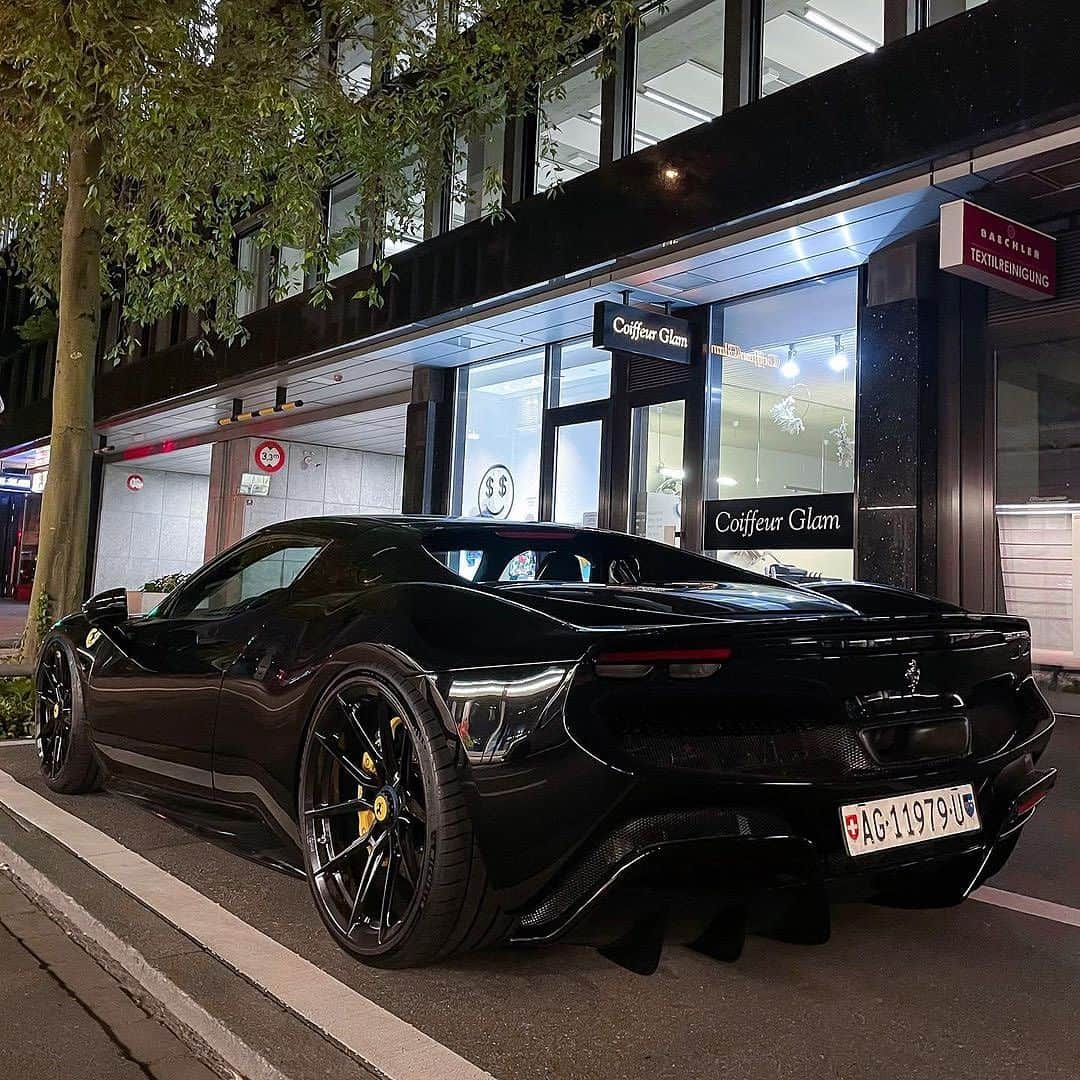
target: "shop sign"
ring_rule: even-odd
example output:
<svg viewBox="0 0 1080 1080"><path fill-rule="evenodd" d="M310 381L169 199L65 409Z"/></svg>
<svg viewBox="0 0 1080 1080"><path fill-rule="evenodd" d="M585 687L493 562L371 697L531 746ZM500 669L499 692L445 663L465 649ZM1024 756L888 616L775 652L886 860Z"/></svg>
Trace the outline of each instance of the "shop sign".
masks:
<svg viewBox="0 0 1080 1080"><path fill-rule="evenodd" d="M277 442L270 439L259 444L254 450L254 460L257 467L265 473L276 473L282 469L286 460L285 448Z"/></svg>
<svg viewBox="0 0 1080 1080"><path fill-rule="evenodd" d="M31 477L23 474L0 474L0 490L24 491L32 491L32 482Z"/></svg>
<svg viewBox="0 0 1080 1080"><path fill-rule="evenodd" d="M836 494L816 494L750 499L708 500L705 504L704 548L708 550L807 549L819 550L852 548L854 535L854 495L849 492Z"/></svg>
<svg viewBox="0 0 1080 1080"><path fill-rule="evenodd" d="M963 200L943 204L940 211L940 268L1012 295L1031 300L1053 298L1056 294L1057 259L1056 242L1054 237Z"/></svg>
<svg viewBox="0 0 1080 1080"><path fill-rule="evenodd" d="M690 361L690 326L686 320L609 301L603 301L595 304L593 345L600 348L623 351L689 365Z"/></svg>
<svg viewBox="0 0 1080 1080"><path fill-rule="evenodd" d="M478 491L477 500L480 516L488 518L507 518L511 512L515 496L515 489L512 474L506 466L498 464L487 469L481 479Z"/></svg>
<svg viewBox="0 0 1080 1080"><path fill-rule="evenodd" d="M127 478L126 483L127 489L132 492L138 492L144 487L144 478L138 474L130 474Z"/></svg>

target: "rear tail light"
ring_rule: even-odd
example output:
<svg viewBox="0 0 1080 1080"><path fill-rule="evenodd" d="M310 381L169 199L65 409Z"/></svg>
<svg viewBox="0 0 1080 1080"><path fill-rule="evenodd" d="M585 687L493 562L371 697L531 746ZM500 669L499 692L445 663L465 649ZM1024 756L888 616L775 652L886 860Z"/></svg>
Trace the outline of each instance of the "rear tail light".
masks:
<svg viewBox="0 0 1080 1080"><path fill-rule="evenodd" d="M723 662L731 659L732 651L728 646L690 649L663 648L655 649L639 649L602 652L595 659L595 669L598 676L610 678L640 678L649 675L657 665L665 665L670 677L680 679L706 678L716 673Z"/></svg>
<svg viewBox="0 0 1080 1080"><path fill-rule="evenodd" d="M1015 811L1017 816L1022 815L1033 809L1049 794L1048 790L1034 792L1023 799L1018 804Z"/></svg>

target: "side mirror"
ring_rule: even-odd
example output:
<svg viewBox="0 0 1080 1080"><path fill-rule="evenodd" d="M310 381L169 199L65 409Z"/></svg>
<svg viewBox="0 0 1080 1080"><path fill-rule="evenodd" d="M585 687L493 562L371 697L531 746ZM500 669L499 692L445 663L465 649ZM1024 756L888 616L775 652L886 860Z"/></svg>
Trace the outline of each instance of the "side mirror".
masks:
<svg viewBox="0 0 1080 1080"><path fill-rule="evenodd" d="M88 621L92 625L115 625L127 619L128 615L127 594L125 588L115 588L95 595L83 603L82 610Z"/></svg>

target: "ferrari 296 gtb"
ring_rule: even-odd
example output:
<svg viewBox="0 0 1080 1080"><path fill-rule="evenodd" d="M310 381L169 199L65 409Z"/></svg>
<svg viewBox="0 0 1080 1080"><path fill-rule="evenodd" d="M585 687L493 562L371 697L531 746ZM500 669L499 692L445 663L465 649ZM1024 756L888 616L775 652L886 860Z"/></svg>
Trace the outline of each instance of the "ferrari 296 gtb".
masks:
<svg viewBox="0 0 1080 1080"><path fill-rule="evenodd" d="M916 594L862 584L789 585L643 538L553 525L399 517L293 520L259 531L213 560L143 617L129 617L122 589L100 594L57 624L45 642L36 677L38 744L45 780L57 792L86 792L103 784L149 800L182 819L246 845L250 854L307 876L318 912L339 944L370 964L407 967L498 942L588 941L634 971L654 968L664 940L684 941L718 957L735 958L747 929L807 943L828 937L830 900L849 897L905 905L954 904L1003 865L1055 774L1039 766L1054 720L1031 675L1029 629L1021 618L973 614Z"/></svg>

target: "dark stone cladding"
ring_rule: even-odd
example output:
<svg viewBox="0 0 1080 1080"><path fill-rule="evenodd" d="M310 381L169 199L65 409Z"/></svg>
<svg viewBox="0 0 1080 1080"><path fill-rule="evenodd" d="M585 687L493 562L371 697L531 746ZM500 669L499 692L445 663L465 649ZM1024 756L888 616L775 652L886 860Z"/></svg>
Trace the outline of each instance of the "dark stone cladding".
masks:
<svg viewBox="0 0 1080 1080"><path fill-rule="evenodd" d="M325 309L313 309L299 296L249 316L250 342L198 358L189 341L98 377L97 416L114 417L186 393L284 367L293 361L407 325L429 323L455 310L687 236L734 227L778 207L897 172L970 147L1080 114L1080 70L1075 47L1080 37L1080 6L1073 0L993 0L965 15L956 17L570 182L557 197L534 197L514 206L512 220L470 223L396 257L384 307L375 311L351 297L367 281L365 269L338 280L335 298ZM25 430L42 412L31 409L0 428L0 445L13 445L45 433ZM664 169L679 170L678 182L664 181Z"/></svg>

